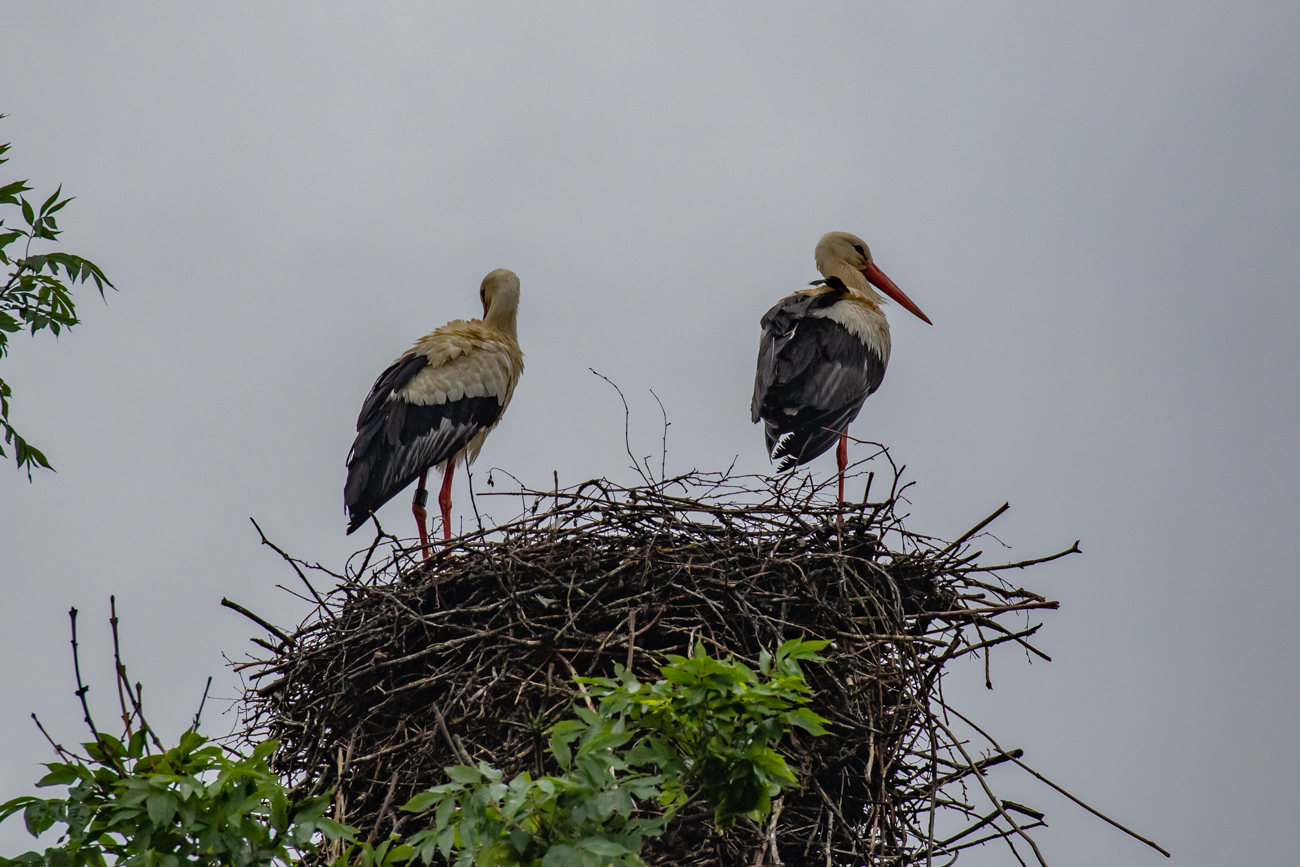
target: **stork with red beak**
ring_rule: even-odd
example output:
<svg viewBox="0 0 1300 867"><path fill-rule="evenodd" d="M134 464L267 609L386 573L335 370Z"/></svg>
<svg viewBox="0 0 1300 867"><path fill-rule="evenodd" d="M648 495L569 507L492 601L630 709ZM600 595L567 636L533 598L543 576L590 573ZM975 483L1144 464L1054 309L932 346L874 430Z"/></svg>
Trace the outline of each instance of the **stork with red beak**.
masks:
<svg viewBox="0 0 1300 867"><path fill-rule="evenodd" d="M772 459L780 459L779 472L790 470L821 455L838 441L839 502L844 502L844 475L847 465L847 428L856 418L864 402L881 385L890 355L890 333L880 291L930 325L930 320L874 262L866 243L856 236L842 231L824 234L815 248L815 263L823 278L781 300L761 318L762 332L751 411L753 422L763 421L766 445Z"/></svg>
<svg viewBox="0 0 1300 867"><path fill-rule="evenodd" d="M450 539L451 481L457 461L472 462L509 404L523 368L523 356L517 341L517 313L521 284L515 272L502 268L489 273L480 284L483 319L452 321L420 339L379 377L364 403L357 424L357 435L348 457L344 504L350 516L348 534L356 530L393 496L418 479L413 507L424 557L428 557L426 476L430 467L441 466L443 482L438 501L441 510L444 541Z"/></svg>

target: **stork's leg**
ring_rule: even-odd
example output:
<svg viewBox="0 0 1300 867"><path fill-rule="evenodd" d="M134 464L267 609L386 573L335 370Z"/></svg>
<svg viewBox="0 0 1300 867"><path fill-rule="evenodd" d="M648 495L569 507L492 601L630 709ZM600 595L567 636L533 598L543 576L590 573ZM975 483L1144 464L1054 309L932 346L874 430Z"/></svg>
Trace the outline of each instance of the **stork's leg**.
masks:
<svg viewBox="0 0 1300 867"><path fill-rule="evenodd" d="M848 464L847 455L847 431L841 433L836 453L838 472L838 501L841 506L844 502L844 488L845 472Z"/></svg>
<svg viewBox="0 0 1300 867"><path fill-rule="evenodd" d="M443 482L438 501L442 514L444 542L451 539L450 523L450 514L452 502L451 497L451 487L455 461L450 459L446 464Z"/></svg>
<svg viewBox="0 0 1300 867"><path fill-rule="evenodd" d="M425 506L427 501L426 479L427 475L427 470L420 474L413 501L412 510L417 523L422 550L423 558L427 559L429 555L428 544L429 544L426 526L427 512Z"/></svg>

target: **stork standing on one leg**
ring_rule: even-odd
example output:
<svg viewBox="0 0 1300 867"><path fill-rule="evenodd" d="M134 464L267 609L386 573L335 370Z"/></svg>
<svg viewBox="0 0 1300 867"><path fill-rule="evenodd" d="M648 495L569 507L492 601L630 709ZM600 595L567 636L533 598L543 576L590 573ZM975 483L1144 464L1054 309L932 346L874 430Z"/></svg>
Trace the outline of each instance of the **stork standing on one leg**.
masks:
<svg viewBox="0 0 1300 867"><path fill-rule="evenodd" d="M815 263L824 279L783 299L761 318L762 332L751 412L753 422L763 421L767 449L773 459L782 459L778 470L783 472L816 458L838 441L839 502L844 502L844 475L847 465L847 430L869 395L879 388L890 356L890 331L878 289L928 324L930 320L874 263L868 247L860 238L849 233L833 232L823 235L815 249Z"/></svg>
<svg viewBox="0 0 1300 867"><path fill-rule="evenodd" d="M348 473L344 496L349 517L348 534L352 533L398 492L418 478L413 507L424 557L428 557L426 476L429 469L440 464L444 479L438 501L442 515L444 540L450 539L451 483L455 464L462 459L471 464L508 405L523 369L523 356L517 341L517 313L521 283L515 272L498 268L483 279L480 291L484 312L482 320L454 320L420 339L379 377L366 399L357 422L357 435L347 460Z"/></svg>

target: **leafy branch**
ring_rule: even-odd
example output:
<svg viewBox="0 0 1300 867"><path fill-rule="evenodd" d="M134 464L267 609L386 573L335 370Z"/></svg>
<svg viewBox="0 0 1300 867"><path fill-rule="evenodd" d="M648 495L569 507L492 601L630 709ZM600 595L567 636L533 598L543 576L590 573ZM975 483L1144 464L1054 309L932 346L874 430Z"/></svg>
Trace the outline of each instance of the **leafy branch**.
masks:
<svg viewBox="0 0 1300 867"><path fill-rule="evenodd" d="M443 861L466 867L645 867L640 854L644 838L660 836L682 809L701 799L713 807L715 825L727 829L742 815L760 823L773 811L773 799L799 781L775 746L792 728L822 736L826 721L806 707L811 693L799 663L819 660L826 641L790 640L772 654L762 651L757 672L738 659L714 659L699 642L690 657L669 656L656 683L643 684L618 664L613 678L580 678L576 717L552 726L549 747L560 773L534 778L526 772L506 783L501 772L485 763L446 767L450 781L418 794L401 809L424 816L426 827L403 839L395 834L376 845L329 816L330 793L297 801L267 762L279 743L268 739L246 756L212 742L198 732L201 710L174 748L164 747L145 719L141 685L131 683L120 656L115 605L111 621L122 735L101 732L92 719L80 673L75 608L70 613L77 692L92 737L77 753L50 740L60 760L49 764L37 787L66 787L63 797L21 796L0 805L0 822L20 812L33 837L63 825L55 846L0 860L0 867L105 867L109 865L245 867L326 863L331 857L335 867L389 867Z"/></svg>
<svg viewBox="0 0 1300 867"><path fill-rule="evenodd" d="M57 798L19 797L0 805L0 821L22 812L28 831L36 837L57 825L64 826L54 846L10 858L0 857L0 867L106 867L110 864L173 867L185 864L242 867L297 863L303 855L315 852L316 839L351 839L354 831L324 816L331 803L328 794L294 803L281 779L267 765L278 743L265 741L246 756L225 750L198 733L199 713L174 748L163 748L144 717L140 684L132 685L118 651L116 610L112 616L117 683L123 729L120 737L100 731L91 720L85 694L90 690L78 677L78 695L93 739L81 744L81 754L50 740L60 760L46 764L48 773L37 782L38 788L65 786L67 794ZM72 612L74 667L80 672L73 608Z"/></svg>
<svg viewBox="0 0 1300 867"><path fill-rule="evenodd" d="M9 270L0 289L0 358L7 356L9 335L25 329L33 334L46 328L56 335L78 323L70 287L92 280L103 298L105 286L115 288L98 266L84 258L64 252L31 253L34 241L55 241L61 233L56 216L73 198L61 198L61 186L37 207L23 195L32 189L23 181L14 181L0 186L0 206L12 206L19 210L23 224L6 226L5 219L0 218L0 263ZM12 446L18 468L26 470L29 478L34 467L52 468L44 453L22 437L9 421L11 386L0 377L0 426L5 444ZM0 144L0 164L6 163L10 143ZM0 457L7 456L4 446L0 444Z"/></svg>
<svg viewBox="0 0 1300 867"><path fill-rule="evenodd" d="M758 672L736 659L715 660L698 643L690 657L669 656L660 681L642 685L628 669L615 664L615 678L577 678L599 707L573 706L578 717L553 726L549 748L562 773L533 779L526 771L507 783L499 771L484 763L446 768L451 781L418 794L402 810L431 814L432 826L407 838L399 855L432 863L435 852L459 866L488 865L503 867L640 867L642 839L661 835L681 810L701 797L714 808L715 825L726 829L741 815L760 822L771 813L773 798L799 781L774 746L792 727L821 736L826 721L806 707L811 691L800 669L800 661L817 661L827 642L796 639L784 643L774 656L763 651ZM355 865L371 867L366 847L357 848Z"/></svg>

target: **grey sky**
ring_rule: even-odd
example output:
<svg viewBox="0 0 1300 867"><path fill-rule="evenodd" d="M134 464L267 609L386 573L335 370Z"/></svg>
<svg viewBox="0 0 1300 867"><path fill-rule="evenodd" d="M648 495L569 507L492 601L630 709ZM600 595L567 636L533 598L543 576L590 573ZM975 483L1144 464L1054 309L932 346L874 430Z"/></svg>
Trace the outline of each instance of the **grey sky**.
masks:
<svg viewBox="0 0 1300 867"><path fill-rule="evenodd" d="M209 673L225 697L238 690L220 655L242 655L251 625L217 605L224 594L279 622L296 622L306 608L273 586L293 577L257 540L249 515L288 551L335 565L369 536L343 536L343 465L358 408L374 377L418 336L451 318L477 315L477 281L498 265L515 269L524 283L519 330L528 365L514 402L474 471L479 488L494 465L537 485L627 474L618 397L586 369L607 373L630 396L636 449L658 450L657 391L671 416L669 470L769 467L747 412L760 316L776 299L814 277L811 248L822 232L840 228L866 237L881 267L935 320L932 329L891 306L895 346L888 375L852 432L888 443L915 480L912 528L951 537L1010 499L995 532L1016 557L1047 553L1080 538L1086 555L1024 575L1029 586L1063 601L1041 635L1052 665L996 656L992 694L973 670L949 686L997 735L1074 792L1172 849L1179 865L1289 864L1300 783L1296 651L1300 296L1300 8L1293 3L656 4L652 6L220 4L5 4L0 7L0 140L15 144L4 174L78 196L63 221L67 248L97 261L121 289L104 304L80 291L84 324L63 338L17 339L3 374L15 386L14 422L56 462L57 475L0 471L0 650L4 655L0 799L26 793L47 753L27 714L34 710L66 741L78 738L64 612L82 608L93 690L108 718L107 595L117 593L130 663L159 722L174 734L192 712ZM1039 841L1053 865L1148 865L1164 860L1042 789L999 771L1005 796L1049 810ZM403 494L380 517L403 535L413 530ZM3 852L27 845L18 823L0 829ZM457 515L470 515L462 477L457 479ZM961 863L1007 863L996 851Z"/></svg>

